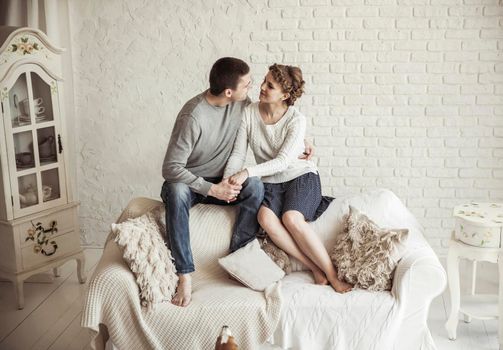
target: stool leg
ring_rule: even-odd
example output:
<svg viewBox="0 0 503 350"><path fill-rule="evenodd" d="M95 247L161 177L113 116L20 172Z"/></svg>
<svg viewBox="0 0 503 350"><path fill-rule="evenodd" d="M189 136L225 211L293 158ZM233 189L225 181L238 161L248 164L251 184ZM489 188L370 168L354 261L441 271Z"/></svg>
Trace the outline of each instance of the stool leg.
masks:
<svg viewBox="0 0 503 350"><path fill-rule="evenodd" d="M447 264L448 274L448 280L450 293L451 303L451 312L448 320L445 325L446 331L447 329L449 339L454 340L456 339L456 335L460 305L460 294L459 271L459 257L457 251L454 247L450 247L448 254Z"/></svg>
<svg viewBox="0 0 503 350"><path fill-rule="evenodd" d="M471 288L470 293L471 295L475 295L476 286L477 266L477 262L478 261L474 260L472 262L472 273ZM464 322L466 323L470 323L472 319L472 317L466 314L462 314L464 315Z"/></svg>
<svg viewBox="0 0 503 350"><path fill-rule="evenodd" d="M499 281L499 298L498 302L499 314L498 320L499 326L498 335L499 333L499 344L500 350L503 349L503 252L500 252L498 258Z"/></svg>

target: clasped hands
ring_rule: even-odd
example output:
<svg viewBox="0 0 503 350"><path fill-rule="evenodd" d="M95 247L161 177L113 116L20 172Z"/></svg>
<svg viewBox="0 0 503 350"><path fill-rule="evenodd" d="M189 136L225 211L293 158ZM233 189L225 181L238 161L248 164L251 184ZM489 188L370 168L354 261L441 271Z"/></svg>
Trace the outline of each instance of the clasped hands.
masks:
<svg viewBox="0 0 503 350"><path fill-rule="evenodd" d="M242 188L242 184L245 182L248 177L248 172L245 170L243 170L229 177L223 179L220 183L212 185L208 194L209 195L228 203L234 202L237 198Z"/></svg>
<svg viewBox="0 0 503 350"><path fill-rule="evenodd" d="M225 201L229 203L236 201L239 194L242 188L242 184L248 179L249 175L247 170L243 169L233 175L223 179L220 183L212 185L208 194L209 195L221 200ZM313 150L310 144L306 144L306 151L298 159L303 159L310 160L313 155Z"/></svg>

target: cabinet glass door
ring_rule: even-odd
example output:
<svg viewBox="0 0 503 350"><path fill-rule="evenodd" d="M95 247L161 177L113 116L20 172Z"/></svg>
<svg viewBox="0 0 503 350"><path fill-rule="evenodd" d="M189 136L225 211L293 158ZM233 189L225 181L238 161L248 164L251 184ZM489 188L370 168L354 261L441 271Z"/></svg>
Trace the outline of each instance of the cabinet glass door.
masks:
<svg viewBox="0 0 503 350"><path fill-rule="evenodd" d="M66 200L64 164L62 154L58 98L57 81L51 78L40 66L28 65L22 72L18 72L8 92L8 106L4 112L10 118L4 118L10 122L4 123L7 139L8 156L10 167L15 170L11 173L15 180L11 182L14 206L14 215L27 214L61 204Z"/></svg>

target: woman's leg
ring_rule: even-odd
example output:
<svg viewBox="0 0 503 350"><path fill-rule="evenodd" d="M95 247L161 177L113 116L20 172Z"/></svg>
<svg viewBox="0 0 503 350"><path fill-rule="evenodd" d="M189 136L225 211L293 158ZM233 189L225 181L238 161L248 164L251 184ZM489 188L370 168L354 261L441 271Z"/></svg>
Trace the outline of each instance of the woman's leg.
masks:
<svg viewBox="0 0 503 350"><path fill-rule="evenodd" d="M313 273L316 284L320 284L324 285L329 283L325 275L316 264L315 264L303 253L299 249L297 245L274 212L270 209L264 206L261 206L258 213L258 220L263 229L265 230L271 239L278 247L297 259L309 268Z"/></svg>
<svg viewBox="0 0 503 350"><path fill-rule="evenodd" d="M294 210L289 210L283 214L282 219L283 224L296 242L299 249L326 274L328 281L337 292L343 293L351 290L352 286L338 279L336 270L323 244L315 232L305 220L304 215L298 211Z"/></svg>

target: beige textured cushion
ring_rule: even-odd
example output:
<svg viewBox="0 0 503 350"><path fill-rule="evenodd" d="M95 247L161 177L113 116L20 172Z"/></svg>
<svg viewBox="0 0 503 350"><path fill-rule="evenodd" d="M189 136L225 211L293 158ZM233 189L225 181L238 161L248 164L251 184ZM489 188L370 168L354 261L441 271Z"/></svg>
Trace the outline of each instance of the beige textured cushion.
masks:
<svg viewBox="0 0 503 350"><path fill-rule="evenodd" d="M255 239L244 247L234 252L229 255L218 260L220 265L233 277L251 289L259 291L264 291L268 286L284 277L284 271L275 264L273 260L260 248L260 243Z"/></svg>
<svg viewBox="0 0 503 350"><path fill-rule="evenodd" d="M116 234L115 240L122 250L124 259L134 274L138 285L140 289L140 297L142 305L152 310L156 303L169 300L171 299L175 291L178 280L170 251L167 248L160 234L157 220L153 214L148 213L139 217L117 224L112 224L112 231Z"/></svg>
<svg viewBox="0 0 503 350"><path fill-rule="evenodd" d="M376 291L390 290L392 285L392 273L405 251L405 242L408 236L408 229L391 229L381 228L366 216L350 205L345 228L334 247L331 258L338 271L339 278L355 285L354 287Z"/></svg>

